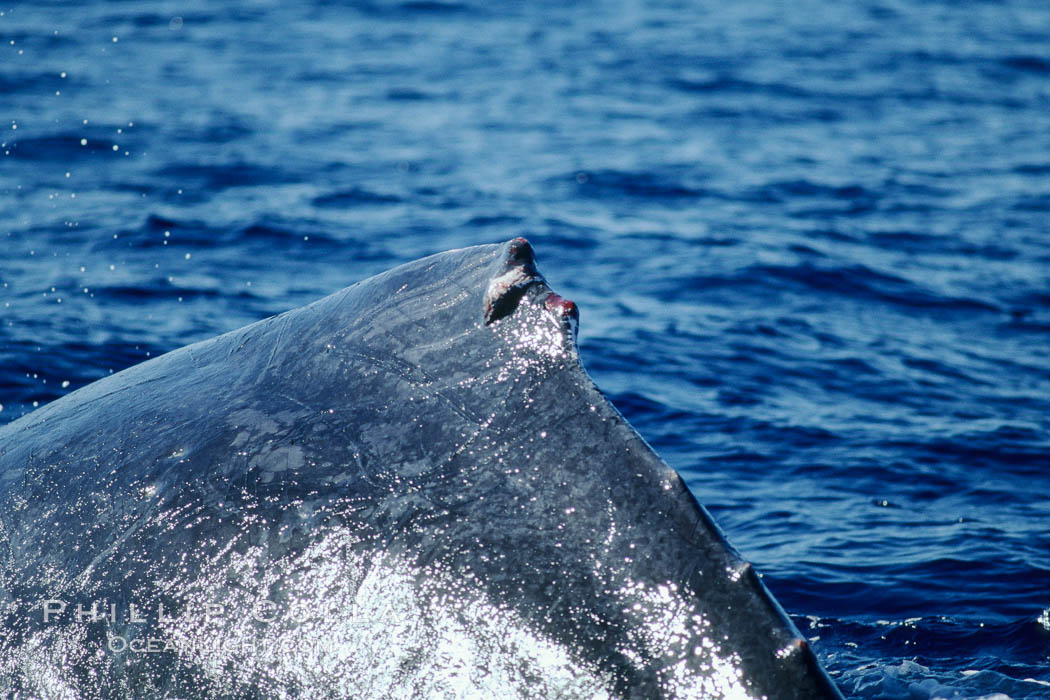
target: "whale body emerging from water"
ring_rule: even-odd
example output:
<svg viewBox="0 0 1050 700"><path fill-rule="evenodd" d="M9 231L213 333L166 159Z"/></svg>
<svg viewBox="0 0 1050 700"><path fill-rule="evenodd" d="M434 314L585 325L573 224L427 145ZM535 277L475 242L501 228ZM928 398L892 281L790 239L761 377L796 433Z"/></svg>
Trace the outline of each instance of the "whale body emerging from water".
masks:
<svg viewBox="0 0 1050 700"><path fill-rule="evenodd" d="M0 690L6 696L81 698L137 697L562 698L840 698L799 633L672 469L662 462L597 389L580 364L575 339L576 307L552 292L536 269L530 244L517 240L434 255L365 280L318 302L161 356L91 384L0 429Z"/></svg>

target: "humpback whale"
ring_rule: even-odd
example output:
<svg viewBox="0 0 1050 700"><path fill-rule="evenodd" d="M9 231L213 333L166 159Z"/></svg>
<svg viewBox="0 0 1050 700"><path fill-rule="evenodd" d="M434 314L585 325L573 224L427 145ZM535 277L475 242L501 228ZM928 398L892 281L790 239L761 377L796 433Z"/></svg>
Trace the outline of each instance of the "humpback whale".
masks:
<svg viewBox="0 0 1050 700"><path fill-rule="evenodd" d="M362 281L317 302L172 352L99 380L0 428L0 693L16 697L679 698L841 698L799 632L684 484L602 395L581 365L575 339L578 310L546 285L527 240L520 239L432 255Z"/></svg>

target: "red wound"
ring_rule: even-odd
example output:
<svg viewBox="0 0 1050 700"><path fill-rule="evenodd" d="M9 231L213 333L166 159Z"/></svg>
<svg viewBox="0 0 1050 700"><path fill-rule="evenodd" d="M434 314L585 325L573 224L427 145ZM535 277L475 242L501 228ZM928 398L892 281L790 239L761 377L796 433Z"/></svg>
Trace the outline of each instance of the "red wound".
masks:
<svg viewBox="0 0 1050 700"><path fill-rule="evenodd" d="M546 308L564 317L569 317L578 318L579 313L575 303L556 294L552 293L547 298L545 303Z"/></svg>

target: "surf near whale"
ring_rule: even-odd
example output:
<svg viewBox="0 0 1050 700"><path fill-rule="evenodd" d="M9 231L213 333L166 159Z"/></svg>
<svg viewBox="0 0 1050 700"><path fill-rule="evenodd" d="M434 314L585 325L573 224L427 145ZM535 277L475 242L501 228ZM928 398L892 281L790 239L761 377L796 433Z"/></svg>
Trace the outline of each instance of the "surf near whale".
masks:
<svg viewBox="0 0 1050 700"><path fill-rule="evenodd" d="M575 342L576 306L552 292L537 270L530 244L519 239L434 255L363 281L317 302L107 376L0 429L0 573L5 633L0 643L0 688L10 694L80 697L213 696L826 698L841 696L793 625L672 469L662 462L603 396L582 368Z"/></svg>

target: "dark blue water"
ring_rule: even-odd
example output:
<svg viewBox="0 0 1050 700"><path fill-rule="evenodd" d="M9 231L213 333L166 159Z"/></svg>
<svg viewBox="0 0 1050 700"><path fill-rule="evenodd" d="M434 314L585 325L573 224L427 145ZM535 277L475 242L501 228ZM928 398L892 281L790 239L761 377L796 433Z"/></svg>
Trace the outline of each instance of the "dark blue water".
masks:
<svg viewBox="0 0 1050 700"><path fill-rule="evenodd" d="M1040 0L691 3L611 1L606 3L302 2L223 3L191 1L0 4L0 421L6 422L115 370L304 303L396 264L445 249L527 235L553 288L580 304L584 364L615 403L688 482L808 636L847 696L859 698L1050 698L1050 5Z"/></svg>

